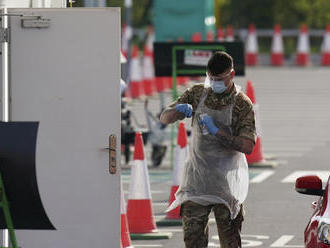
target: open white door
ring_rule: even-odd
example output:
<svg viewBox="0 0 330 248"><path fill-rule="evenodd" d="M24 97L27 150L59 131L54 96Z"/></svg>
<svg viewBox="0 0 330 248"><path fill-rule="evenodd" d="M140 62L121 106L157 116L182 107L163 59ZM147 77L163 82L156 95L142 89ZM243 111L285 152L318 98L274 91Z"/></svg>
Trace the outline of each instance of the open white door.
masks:
<svg viewBox="0 0 330 248"><path fill-rule="evenodd" d="M16 232L19 246L26 248L82 248L101 247L120 248L120 173L119 169L120 157L120 8L91 9L76 9L8 9L10 38L9 42L10 60L10 121L39 121L36 157L36 172L39 191L43 205L50 220L57 230L20 230ZM114 175L109 172L109 135L116 137L116 161L117 171Z"/></svg>

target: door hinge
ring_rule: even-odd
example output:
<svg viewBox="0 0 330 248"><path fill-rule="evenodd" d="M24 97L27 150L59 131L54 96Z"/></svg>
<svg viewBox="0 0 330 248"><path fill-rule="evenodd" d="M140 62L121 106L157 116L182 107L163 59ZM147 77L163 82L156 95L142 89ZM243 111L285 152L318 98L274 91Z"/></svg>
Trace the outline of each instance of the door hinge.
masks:
<svg viewBox="0 0 330 248"><path fill-rule="evenodd" d="M0 41L1 43L5 42L9 42L9 29L7 28L0 28Z"/></svg>
<svg viewBox="0 0 330 248"><path fill-rule="evenodd" d="M40 16L23 16L21 20L21 24L22 28L49 28L50 26L51 20L46 18L44 18Z"/></svg>

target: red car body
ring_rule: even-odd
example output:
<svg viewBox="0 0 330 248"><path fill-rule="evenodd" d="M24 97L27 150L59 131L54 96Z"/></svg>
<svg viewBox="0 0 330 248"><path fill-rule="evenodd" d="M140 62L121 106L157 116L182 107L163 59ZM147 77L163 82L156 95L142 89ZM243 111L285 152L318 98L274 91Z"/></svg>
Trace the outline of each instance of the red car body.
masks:
<svg viewBox="0 0 330 248"><path fill-rule="evenodd" d="M317 202L313 202L312 204L314 211L305 230L304 234L305 248L330 248L330 202L329 204L330 196L329 185L330 181L329 178L324 191L322 187L322 182L320 178L316 176L305 176L297 179L296 182L296 191L303 194L314 195L320 196Z"/></svg>

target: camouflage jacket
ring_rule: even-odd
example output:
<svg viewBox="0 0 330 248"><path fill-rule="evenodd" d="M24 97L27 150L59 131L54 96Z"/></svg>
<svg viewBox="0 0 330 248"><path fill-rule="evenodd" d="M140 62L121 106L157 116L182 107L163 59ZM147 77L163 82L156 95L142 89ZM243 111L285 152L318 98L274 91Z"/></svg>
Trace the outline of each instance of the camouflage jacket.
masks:
<svg viewBox="0 0 330 248"><path fill-rule="evenodd" d="M253 141L255 144L256 140L256 135L255 118L253 109L253 105L249 98L241 91L237 95L236 101L233 108L232 119L232 126L233 135L243 137ZM234 103L234 97L237 92L236 87L233 87L231 91L227 93L218 94L213 92L211 88L207 88L207 97L204 102L206 106L211 109L220 110L224 106ZM197 84L192 87L187 89L177 100L170 105L171 108L177 104L184 103L192 104L193 110L196 110L203 92L204 88L204 84Z"/></svg>

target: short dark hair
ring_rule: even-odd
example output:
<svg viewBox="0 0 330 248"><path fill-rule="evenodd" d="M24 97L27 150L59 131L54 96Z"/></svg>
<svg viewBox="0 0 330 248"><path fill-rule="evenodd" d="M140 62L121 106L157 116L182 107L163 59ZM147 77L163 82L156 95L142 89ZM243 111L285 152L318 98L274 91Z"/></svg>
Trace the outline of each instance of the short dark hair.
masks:
<svg viewBox="0 0 330 248"><path fill-rule="evenodd" d="M221 51L216 51L209 60L206 68L208 73L210 73L210 75L217 75L221 74L226 71L230 68L233 67L233 59L228 53Z"/></svg>

